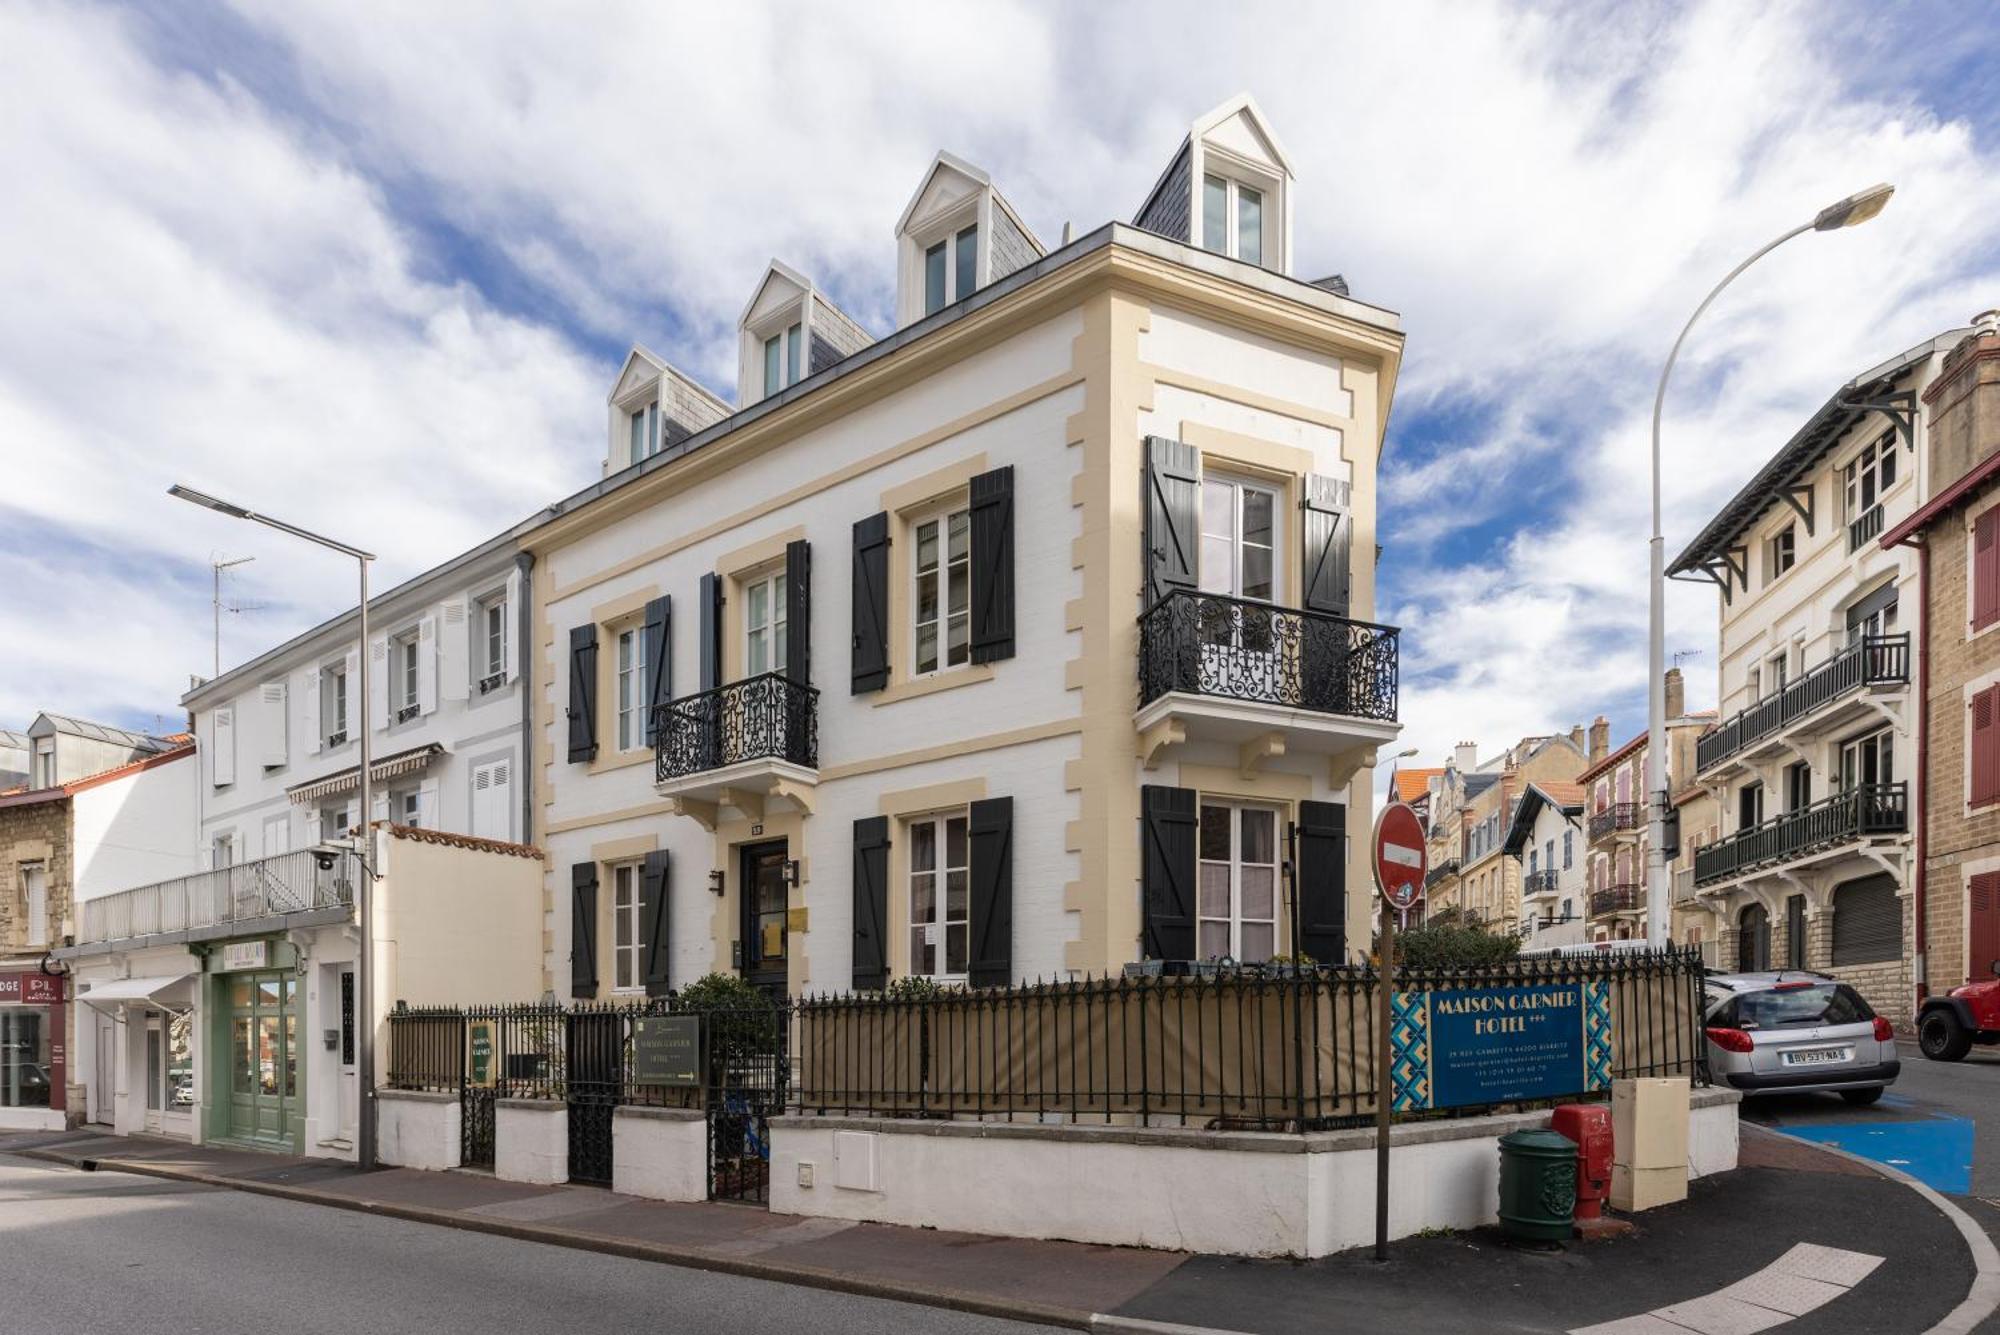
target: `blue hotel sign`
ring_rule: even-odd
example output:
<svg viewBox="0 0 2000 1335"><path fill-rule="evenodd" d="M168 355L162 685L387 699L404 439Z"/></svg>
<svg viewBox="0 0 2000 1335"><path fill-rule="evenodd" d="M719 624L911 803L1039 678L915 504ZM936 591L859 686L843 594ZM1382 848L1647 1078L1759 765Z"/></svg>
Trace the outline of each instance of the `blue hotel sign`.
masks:
<svg viewBox="0 0 2000 1335"><path fill-rule="evenodd" d="M1597 981L1394 993L1391 1042L1394 1111L1415 1111L1559 1097L1609 1089L1611 1061L1611 1020L1608 983Z"/></svg>

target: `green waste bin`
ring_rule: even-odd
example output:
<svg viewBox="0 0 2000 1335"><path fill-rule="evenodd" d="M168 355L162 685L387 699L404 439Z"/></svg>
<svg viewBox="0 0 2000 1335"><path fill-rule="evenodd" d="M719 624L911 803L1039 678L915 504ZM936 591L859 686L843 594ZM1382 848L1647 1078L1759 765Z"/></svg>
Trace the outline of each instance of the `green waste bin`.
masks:
<svg viewBox="0 0 2000 1335"><path fill-rule="evenodd" d="M1513 1242L1552 1244L1568 1240L1572 1235L1577 1175L1577 1144L1551 1129L1514 1132L1500 1139L1499 1219L1503 1234Z"/></svg>

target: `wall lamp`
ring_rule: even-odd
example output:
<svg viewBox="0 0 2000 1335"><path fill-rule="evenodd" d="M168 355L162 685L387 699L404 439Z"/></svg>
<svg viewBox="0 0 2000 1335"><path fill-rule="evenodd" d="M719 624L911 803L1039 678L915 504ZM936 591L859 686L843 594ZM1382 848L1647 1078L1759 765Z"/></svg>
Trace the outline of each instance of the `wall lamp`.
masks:
<svg viewBox="0 0 2000 1335"><path fill-rule="evenodd" d="M787 885L796 889L801 883L801 859L790 859L785 864L785 877Z"/></svg>
<svg viewBox="0 0 2000 1335"><path fill-rule="evenodd" d="M714 868L709 871L708 875L709 887L713 893L719 896L723 895L725 891L725 872L719 868Z"/></svg>

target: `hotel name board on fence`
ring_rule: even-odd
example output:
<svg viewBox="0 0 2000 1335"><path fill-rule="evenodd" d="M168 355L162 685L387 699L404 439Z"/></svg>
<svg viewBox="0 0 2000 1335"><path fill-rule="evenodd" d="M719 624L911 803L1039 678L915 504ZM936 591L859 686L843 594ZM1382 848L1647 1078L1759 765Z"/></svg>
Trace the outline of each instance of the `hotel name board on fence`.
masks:
<svg viewBox="0 0 2000 1335"><path fill-rule="evenodd" d="M1393 993L1391 1041L1393 1108L1397 1112L1472 1106L1568 1096L1604 1090L1610 1085L1612 1031L1608 983L1593 981Z"/></svg>

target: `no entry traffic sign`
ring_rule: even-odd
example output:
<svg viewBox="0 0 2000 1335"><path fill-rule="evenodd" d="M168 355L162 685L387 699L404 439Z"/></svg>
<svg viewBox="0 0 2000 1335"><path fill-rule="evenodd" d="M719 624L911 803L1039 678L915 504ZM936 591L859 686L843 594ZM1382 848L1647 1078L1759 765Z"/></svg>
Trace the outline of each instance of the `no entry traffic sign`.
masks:
<svg viewBox="0 0 2000 1335"><path fill-rule="evenodd" d="M1385 806L1378 817L1374 830L1373 861L1376 884L1387 902L1399 909L1407 909L1422 896L1427 860L1422 823L1412 807L1396 801Z"/></svg>

